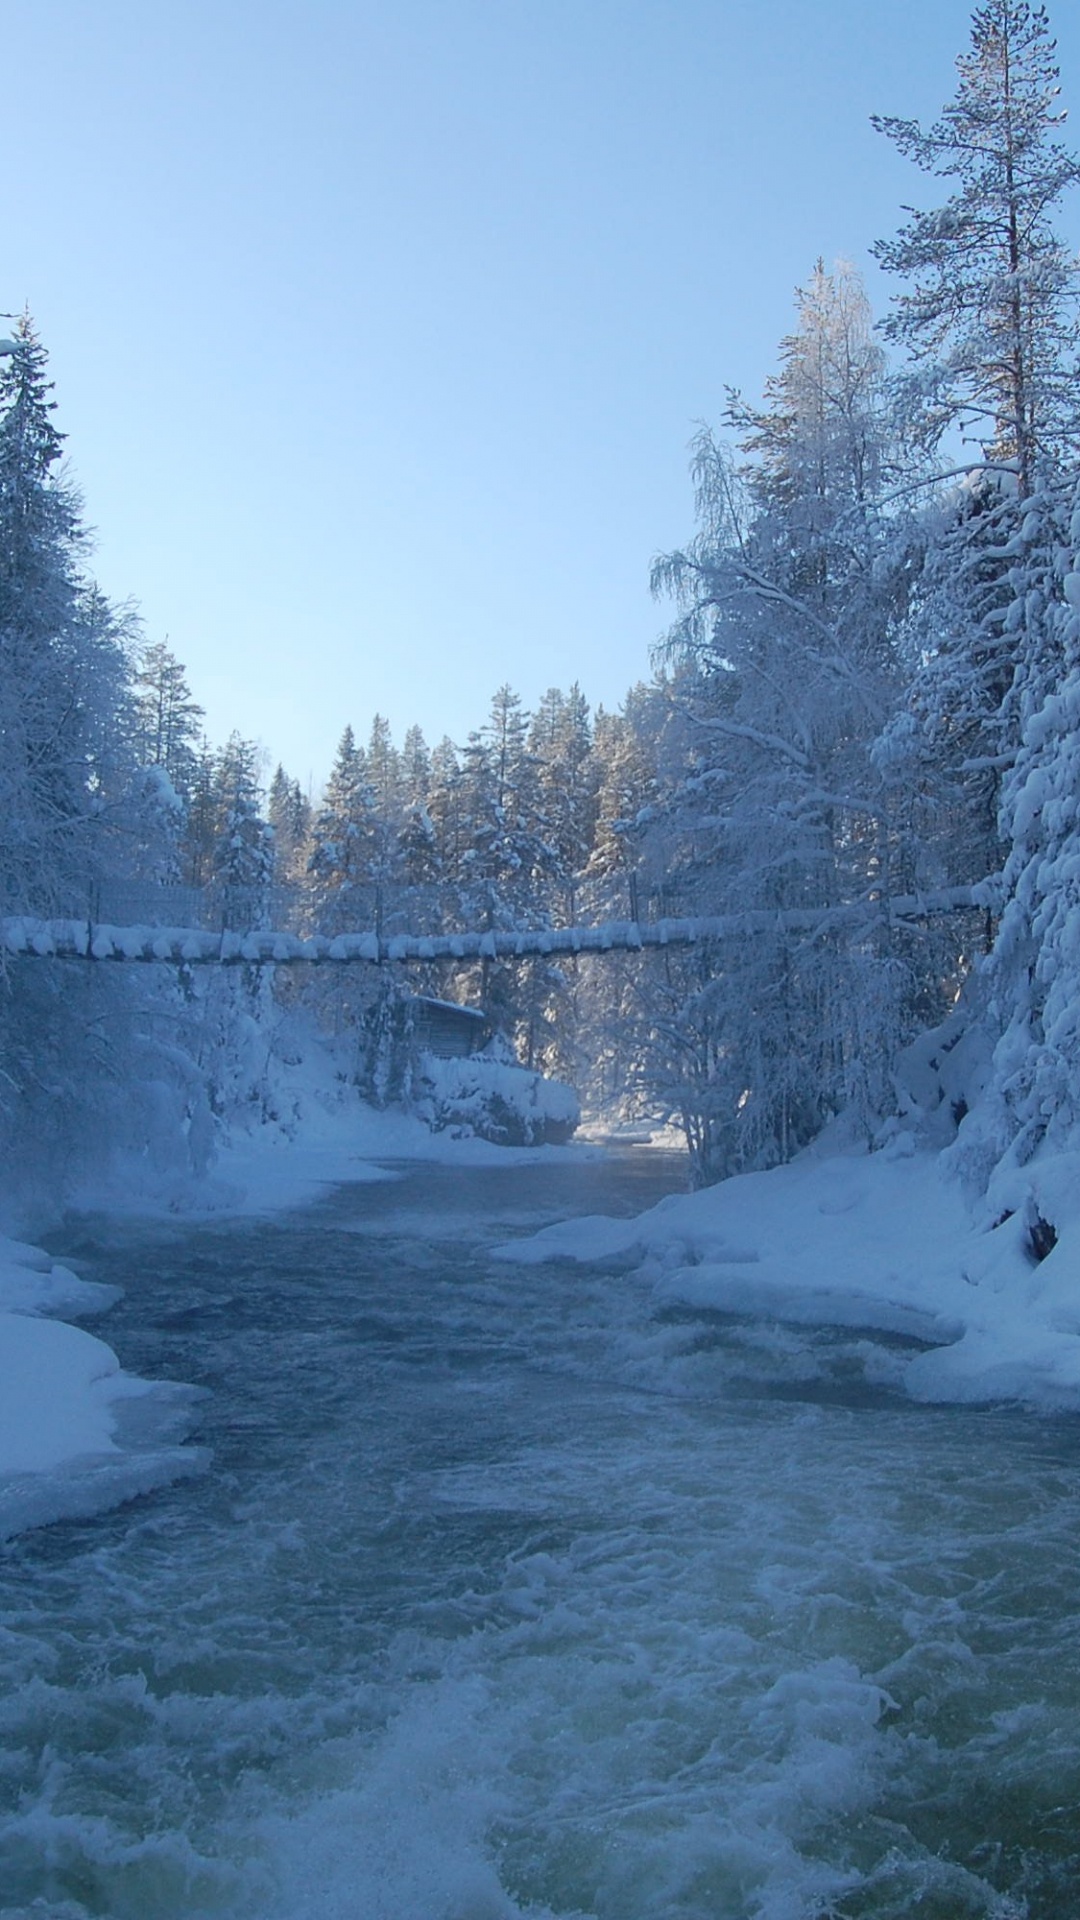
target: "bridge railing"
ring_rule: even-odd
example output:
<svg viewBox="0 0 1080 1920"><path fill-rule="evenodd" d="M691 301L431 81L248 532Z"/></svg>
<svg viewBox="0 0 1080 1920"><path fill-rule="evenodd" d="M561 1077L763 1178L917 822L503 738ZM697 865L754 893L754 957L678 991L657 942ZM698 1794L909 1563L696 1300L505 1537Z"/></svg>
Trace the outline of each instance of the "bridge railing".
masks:
<svg viewBox="0 0 1080 1920"><path fill-rule="evenodd" d="M708 877L698 874L658 876L631 870L554 889L539 912L494 903L484 890L437 884L410 885L394 882L357 886L320 900L306 886L288 885L248 888L109 881L48 905L49 917L118 928L188 929L199 933L244 936L271 931L303 940L316 936L373 936L377 942L445 938L463 932L512 936L627 923L646 930L670 922L709 918L724 912L721 904L709 898ZM823 906L792 902L785 911L814 917L829 912Z"/></svg>

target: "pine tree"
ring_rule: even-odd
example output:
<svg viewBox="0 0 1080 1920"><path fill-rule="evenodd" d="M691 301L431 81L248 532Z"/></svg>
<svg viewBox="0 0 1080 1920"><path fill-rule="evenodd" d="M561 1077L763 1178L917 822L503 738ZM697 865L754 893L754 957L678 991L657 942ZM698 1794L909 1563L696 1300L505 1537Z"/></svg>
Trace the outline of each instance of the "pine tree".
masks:
<svg viewBox="0 0 1080 1920"><path fill-rule="evenodd" d="M391 828L401 806L401 759L393 743L389 722L381 714L375 714L372 724L365 759L366 778L372 794L375 808L380 818Z"/></svg>
<svg viewBox="0 0 1080 1920"><path fill-rule="evenodd" d="M435 830L439 871L450 882L457 882L461 877L463 857L468 847L465 787L465 778L457 748L448 737L444 737L432 750L429 788L427 794L427 809Z"/></svg>
<svg viewBox="0 0 1080 1920"><path fill-rule="evenodd" d="M444 877L438 832L431 814L422 800L407 807L397 840L396 859L404 883L409 892L411 909L418 915L422 910L418 895L421 890L433 887ZM441 914L428 911L424 916L428 923L425 930L436 932L441 930Z"/></svg>
<svg viewBox="0 0 1080 1920"><path fill-rule="evenodd" d="M977 881L999 871L1008 848L999 821L1003 783L1015 759L1024 718L1041 701L1058 670L1045 617L1057 592L1053 579L1060 540L1060 485L1043 478L1021 507L997 474L977 473L923 516L923 552L898 642L909 673L908 695L875 749L875 761L885 781L894 830L895 891Z"/></svg>
<svg viewBox="0 0 1080 1920"><path fill-rule="evenodd" d="M895 240L878 247L883 265L909 279L885 330L909 349L913 366L901 385L913 439L932 450L945 432L956 429L979 442L983 461L953 493L923 512L915 541L924 550L900 641L912 680L906 710L887 728L876 757L889 782L909 877L923 884L978 879L1000 867L1007 848L998 831L1002 784L1016 758L1025 715L1039 705L1054 674L1042 613L1052 600L1061 473L1080 437L1077 269L1051 225L1064 191L1080 180L1080 163L1059 143L1058 74L1046 14L1020 0L991 0L974 14L970 51L960 58L957 97L930 130L900 119L876 122L921 168L958 183L945 207L915 215ZM954 931L955 950L971 949L971 930L963 918Z"/></svg>
<svg viewBox="0 0 1080 1920"><path fill-rule="evenodd" d="M386 890L400 880L397 858L398 841L403 822L402 778L400 756L393 743L389 722L377 713L372 724L365 759L365 776L371 804L371 840L369 860L371 878L381 890L380 907L390 897Z"/></svg>
<svg viewBox="0 0 1080 1920"><path fill-rule="evenodd" d="M1045 11L1020 0L990 0L973 15L970 51L960 57L957 96L929 130L910 120L876 116L873 123L922 169L958 185L945 205L914 214L895 239L876 248L882 266L910 281L885 324L886 334L908 348L914 365L906 390L910 424L920 445L932 450L950 427L974 434L988 458L1016 469L1022 496L1030 490L1040 457L1059 461L1076 446L1080 424L1076 263L1054 230L1052 217L1065 192L1080 180L1080 162L1054 136L1062 123L1055 49Z"/></svg>
<svg viewBox="0 0 1080 1920"><path fill-rule="evenodd" d="M143 646L134 678L133 723L133 748L141 766L165 768L176 794L187 801L194 783L202 731L203 710L195 701L188 686L185 669L162 641Z"/></svg>
<svg viewBox="0 0 1080 1920"><path fill-rule="evenodd" d="M751 459L740 475L753 504L757 542L774 528L786 560L787 583L791 591L820 595L831 579L848 568L853 525L881 494L888 446L883 424L885 359L875 336L871 312L861 277L849 262L839 261L830 273L819 258L807 287L796 289L798 327L780 343L780 370L766 382L764 408L754 410L735 392L729 393L727 419L738 433L740 450Z"/></svg>
<svg viewBox="0 0 1080 1920"><path fill-rule="evenodd" d="M592 757L592 779L597 791L596 824L585 870L590 881L632 874L638 860L634 828L639 816L655 801L657 793L656 771L646 745L629 714L597 712ZM607 891L602 897L617 915L626 914L637 904L624 884L615 895Z"/></svg>

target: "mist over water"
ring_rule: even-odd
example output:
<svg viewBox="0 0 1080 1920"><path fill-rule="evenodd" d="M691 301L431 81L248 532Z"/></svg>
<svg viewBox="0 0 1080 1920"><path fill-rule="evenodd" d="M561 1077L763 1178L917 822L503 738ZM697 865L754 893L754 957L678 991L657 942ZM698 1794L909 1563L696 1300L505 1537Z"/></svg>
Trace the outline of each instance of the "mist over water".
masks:
<svg viewBox="0 0 1080 1920"><path fill-rule="evenodd" d="M133 1371L199 1383L212 1470L98 1521L43 1530L5 1548L0 1593L0 1915L38 1920L510 1920L807 1920L807 1916L1067 1920L1080 1913L1079 1431L1073 1421L908 1405L894 1390L899 1344L691 1312L656 1314L641 1280L560 1268L511 1270L485 1251L514 1232L579 1211L638 1211L681 1180L679 1163L641 1152L603 1162L482 1170L409 1167L397 1181L353 1187L273 1223L143 1229L87 1223L64 1246L127 1291L101 1329Z"/></svg>

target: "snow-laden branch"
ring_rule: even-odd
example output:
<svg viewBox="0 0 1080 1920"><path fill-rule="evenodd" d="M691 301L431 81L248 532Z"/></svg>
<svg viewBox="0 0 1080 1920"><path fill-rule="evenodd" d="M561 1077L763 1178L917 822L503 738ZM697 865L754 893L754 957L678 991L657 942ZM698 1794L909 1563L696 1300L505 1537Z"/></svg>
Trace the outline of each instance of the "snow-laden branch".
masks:
<svg viewBox="0 0 1080 1920"><path fill-rule="evenodd" d="M781 736L720 716L693 714L694 724L705 731L718 732L726 736L745 740L760 747L767 752L774 752L789 760L802 771L809 772L811 764L807 755Z"/></svg>

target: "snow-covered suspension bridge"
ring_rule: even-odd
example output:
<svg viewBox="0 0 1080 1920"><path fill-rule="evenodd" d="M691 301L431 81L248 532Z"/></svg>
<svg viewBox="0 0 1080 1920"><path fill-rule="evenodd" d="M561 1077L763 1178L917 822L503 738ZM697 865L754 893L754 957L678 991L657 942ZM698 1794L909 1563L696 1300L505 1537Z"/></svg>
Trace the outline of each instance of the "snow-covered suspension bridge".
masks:
<svg viewBox="0 0 1080 1920"><path fill-rule="evenodd" d="M653 921L617 920L520 930L467 930L421 934L367 930L301 934L278 929L222 930L143 923L120 925L88 918L39 918L24 916L0 917L0 955L174 965L357 964L464 962L544 956L572 956L691 946L705 942L745 939L771 932L801 932L811 937L860 924L913 924L929 916L967 909L993 909L996 889L988 882L830 908L775 910L752 909L722 916L667 917Z"/></svg>

